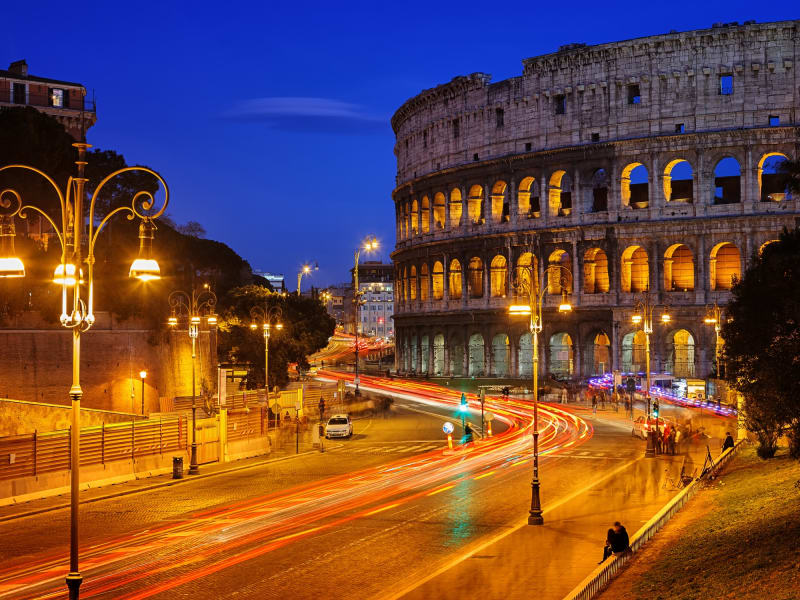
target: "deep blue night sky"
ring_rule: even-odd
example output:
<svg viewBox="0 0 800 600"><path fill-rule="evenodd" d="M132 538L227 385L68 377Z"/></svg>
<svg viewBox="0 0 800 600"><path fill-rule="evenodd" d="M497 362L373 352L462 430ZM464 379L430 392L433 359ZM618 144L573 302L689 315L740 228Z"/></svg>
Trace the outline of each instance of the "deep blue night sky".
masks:
<svg viewBox="0 0 800 600"><path fill-rule="evenodd" d="M26 58L31 74L81 82L98 97L98 124L89 132L89 143L122 152L130 164L147 164L165 175L174 197L169 212L178 223L199 220L211 237L228 243L257 269L285 272L290 287L301 262L316 259L321 268L307 284L324 285L347 279L354 246L366 235L374 232L383 243L381 258L386 259L394 244L394 214L391 198L395 175L394 140L388 118L408 97L459 75L478 71L492 73L494 81L521 74L521 59L557 50L560 45L573 42L600 43L667 32L708 27L713 23L754 19L760 22L798 18L796 3L787 0L762 4L741 1L648 3L615 2L399 2L395 3L299 2L160 2L4 3L0 61L4 69L11 61Z"/></svg>

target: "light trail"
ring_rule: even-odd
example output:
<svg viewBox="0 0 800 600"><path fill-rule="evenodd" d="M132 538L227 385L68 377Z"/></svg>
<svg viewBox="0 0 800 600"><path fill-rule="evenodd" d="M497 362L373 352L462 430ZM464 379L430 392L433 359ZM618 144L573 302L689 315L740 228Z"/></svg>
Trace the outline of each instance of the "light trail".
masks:
<svg viewBox="0 0 800 600"><path fill-rule="evenodd" d="M169 522L81 548L82 568L86 579L80 593L84 599L114 591L114 598L121 600L144 599L358 519L368 517L453 488L468 480L477 480L496 474L497 469L527 463L531 452L532 403L515 398L486 397L485 408L509 426L506 431L491 438L476 441L452 451L438 449L378 466L367 468L197 512L181 520ZM64 552L51 552L24 563L0 568L0 598L55 598L63 596L63 577L68 568ZM543 456L589 439L593 430L584 420L560 408L540 403L540 451ZM361 377L361 388L453 411L460 404L461 393L435 384L405 380ZM137 588L137 582L168 573L164 581ZM480 412L480 402L475 395L467 394L469 409ZM321 376L353 380L351 375L325 372Z"/></svg>

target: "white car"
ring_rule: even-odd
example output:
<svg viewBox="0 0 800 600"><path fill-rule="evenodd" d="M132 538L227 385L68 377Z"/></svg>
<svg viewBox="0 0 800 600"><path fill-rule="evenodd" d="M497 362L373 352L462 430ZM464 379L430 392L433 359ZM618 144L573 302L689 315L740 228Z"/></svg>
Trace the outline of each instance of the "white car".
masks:
<svg viewBox="0 0 800 600"><path fill-rule="evenodd" d="M655 431L656 426L656 422L655 418L651 418L649 424L646 416L640 416L633 422L632 436L647 440L648 431ZM658 431L663 432L667 424L673 425L659 416L658 423Z"/></svg>
<svg viewBox="0 0 800 600"><path fill-rule="evenodd" d="M350 438L353 434L353 426L349 415L343 414L338 414L330 417L327 423L325 431L325 436L327 439L336 438Z"/></svg>

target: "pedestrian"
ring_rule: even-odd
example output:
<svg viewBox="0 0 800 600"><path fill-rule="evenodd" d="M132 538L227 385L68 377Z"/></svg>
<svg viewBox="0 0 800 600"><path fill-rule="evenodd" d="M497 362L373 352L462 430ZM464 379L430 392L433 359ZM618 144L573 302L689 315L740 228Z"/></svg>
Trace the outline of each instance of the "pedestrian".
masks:
<svg viewBox="0 0 800 600"><path fill-rule="evenodd" d="M611 544L612 544L611 540L615 534L613 527L607 530L607 535L604 546L603 551L603 555L602 560L597 563L602 564L612 553Z"/></svg>
<svg viewBox="0 0 800 600"><path fill-rule="evenodd" d="M668 454L669 452L669 441L671 433L671 428L669 424L666 424L663 431L662 436L662 445L663 453Z"/></svg>
<svg viewBox="0 0 800 600"><path fill-rule="evenodd" d="M601 410L605 410L605 405L606 399L605 392L601 389L599 393L601 405Z"/></svg>
<svg viewBox="0 0 800 600"><path fill-rule="evenodd" d="M470 423L466 423L464 429L464 442L465 444L469 443L473 441L473 434L472 429L469 424Z"/></svg>
<svg viewBox="0 0 800 600"><path fill-rule="evenodd" d="M735 443L730 432L726 432L726 436L722 446L722 452L726 451L729 448L734 448L735 444Z"/></svg>
<svg viewBox="0 0 800 600"><path fill-rule="evenodd" d="M683 432L681 428L676 428L673 438L673 454L676 449L679 451L679 445L684 436Z"/></svg>
<svg viewBox="0 0 800 600"><path fill-rule="evenodd" d="M674 427L670 432L668 448L669 446L669 453L674 456L676 453L676 448L677 432L675 428Z"/></svg>
<svg viewBox="0 0 800 600"><path fill-rule="evenodd" d="M619 521L615 522L610 536L611 548L612 553L616 556L621 555L630 550L630 543L628 534L624 526Z"/></svg>
<svg viewBox="0 0 800 600"><path fill-rule="evenodd" d="M597 399L596 395L592 394L592 408L593 414L595 414L596 416L597 410Z"/></svg>
<svg viewBox="0 0 800 600"><path fill-rule="evenodd" d="M561 402L562 404L566 404L567 400L567 392L566 388L562 388L561 393Z"/></svg>

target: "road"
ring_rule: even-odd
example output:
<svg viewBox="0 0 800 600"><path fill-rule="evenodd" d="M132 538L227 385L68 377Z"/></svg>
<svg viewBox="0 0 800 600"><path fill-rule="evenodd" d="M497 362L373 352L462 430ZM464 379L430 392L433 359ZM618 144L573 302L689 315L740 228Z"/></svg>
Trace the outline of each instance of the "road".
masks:
<svg viewBox="0 0 800 600"><path fill-rule="evenodd" d="M427 384L363 377L362 388L378 388L396 393L396 410L391 418L357 421L354 440L329 443L325 453L86 505L82 509L82 598L316 598L334 595L345 598L387 597L516 523L526 514L530 500L530 406L527 402L491 400L486 405L498 418L494 438L451 453L444 451L440 427L444 418L452 419L459 394ZM541 419L543 498L545 508L577 492L598 477L641 454L641 443L631 438L627 428L598 423L596 437L584 421L556 408L542 408ZM63 598L68 512L60 511L0 524L0 598ZM478 406L472 398L470 420L479 422Z"/></svg>

